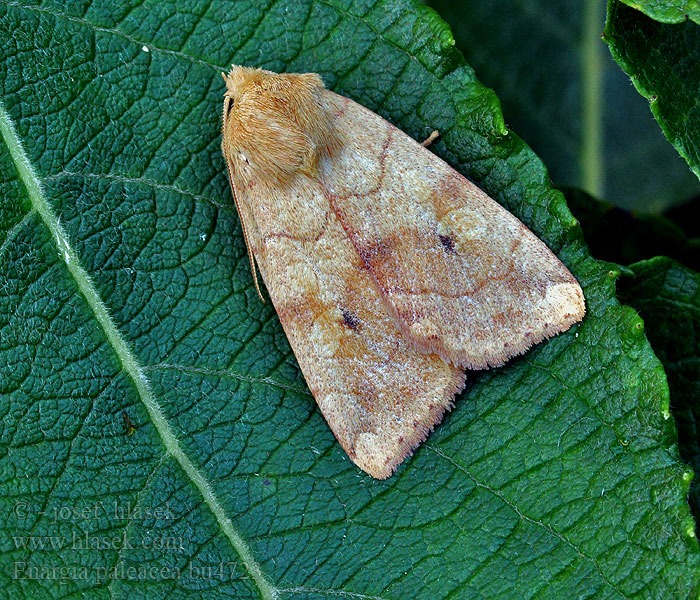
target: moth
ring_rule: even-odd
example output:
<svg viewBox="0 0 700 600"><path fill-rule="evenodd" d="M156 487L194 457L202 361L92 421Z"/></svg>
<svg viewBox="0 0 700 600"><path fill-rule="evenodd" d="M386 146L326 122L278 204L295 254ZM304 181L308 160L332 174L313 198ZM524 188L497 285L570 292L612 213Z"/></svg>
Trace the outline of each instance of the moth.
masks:
<svg viewBox="0 0 700 600"><path fill-rule="evenodd" d="M223 109L222 149L247 248L256 289L262 298L257 277L258 269L309 387L328 424L353 463L377 479L385 479L424 440L465 385L465 370L495 367L581 320L585 312L584 296L578 282L552 252L516 218L436 155L369 109L326 89L318 74L283 74L235 65L223 76L226 84Z"/></svg>

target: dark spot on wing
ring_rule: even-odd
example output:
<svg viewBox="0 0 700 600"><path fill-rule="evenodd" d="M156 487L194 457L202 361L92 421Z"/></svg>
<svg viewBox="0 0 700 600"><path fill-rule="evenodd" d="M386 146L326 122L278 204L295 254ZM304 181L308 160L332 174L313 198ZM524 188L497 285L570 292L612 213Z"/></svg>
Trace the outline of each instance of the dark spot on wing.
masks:
<svg viewBox="0 0 700 600"><path fill-rule="evenodd" d="M346 309L342 309L342 313L345 325L353 331L357 331L360 325L360 321L358 317Z"/></svg>
<svg viewBox="0 0 700 600"><path fill-rule="evenodd" d="M439 234L438 236L441 243L444 249L449 253L455 253L454 246L454 241L451 236L448 236Z"/></svg>

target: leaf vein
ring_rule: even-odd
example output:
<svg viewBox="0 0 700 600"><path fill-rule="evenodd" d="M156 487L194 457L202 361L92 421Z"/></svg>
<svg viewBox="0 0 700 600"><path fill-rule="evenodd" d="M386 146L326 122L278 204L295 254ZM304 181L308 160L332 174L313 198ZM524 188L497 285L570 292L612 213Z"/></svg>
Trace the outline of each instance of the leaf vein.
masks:
<svg viewBox="0 0 700 600"><path fill-rule="evenodd" d="M571 548L580 556L591 564L605 583L624 598L629 598L619 590L603 573L595 559L585 554L572 542L564 535L545 523L532 518L524 514L514 503L509 500L499 491L478 480L471 472L451 457L438 448L429 444L425 444L425 447L429 449L447 461L470 478L477 486L487 490L497 497L505 504L511 508L522 520L543 528L551 534L558 538Z"/></svg>

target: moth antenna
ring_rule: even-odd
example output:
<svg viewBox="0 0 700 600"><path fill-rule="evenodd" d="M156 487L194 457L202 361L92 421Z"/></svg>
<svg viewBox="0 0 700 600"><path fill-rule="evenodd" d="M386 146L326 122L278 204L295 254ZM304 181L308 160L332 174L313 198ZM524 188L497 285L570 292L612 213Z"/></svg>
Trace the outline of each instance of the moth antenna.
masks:
<svg viewBox="0 0 700 600"><path fill-rule="evenodd" d="M232 168L229 160L227 157L227 167L229 179L234 201L242 228L247 251L256 291L260 299L264 304L266 302L261 292L258 280L257 272L254 255L251 249L246 226L238 201L232 175Z"/></svg>
<svg viewBox="0 0 700 600"><path fill-rule="evenodd" d="M224 150L224 155L226 158L227 170L231 189L237 211L242 228L247 251L256 291L261 301L264 303L266 302L261 292L258 280L254 257L249 240L247 229L239 204L233 179L231 163ZM230 95L226 92L224 102L222 120L222 140L226 141L225 131L228 114L231 101ZM225 81L226 75L222 73Z"/></svg>

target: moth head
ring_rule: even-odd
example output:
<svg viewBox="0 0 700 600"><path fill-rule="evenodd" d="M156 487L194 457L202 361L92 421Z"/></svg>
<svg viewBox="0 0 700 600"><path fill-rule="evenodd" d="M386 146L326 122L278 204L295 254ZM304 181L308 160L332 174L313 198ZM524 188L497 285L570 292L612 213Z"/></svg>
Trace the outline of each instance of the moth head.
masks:
<svg viewBox="0 0 700 600"><path fill-rule="evenodd" d="M329 94L318 74L279 74L257 68L250 68L234 65L229 73L224 76L225 83L222 147L225 155L236 165L242 159L252 176L264 181L282 183L299 173L312 177L317 174L317 164L323 152L330 151L338 145L332 117L333 111L329 101Z"/></svg>

